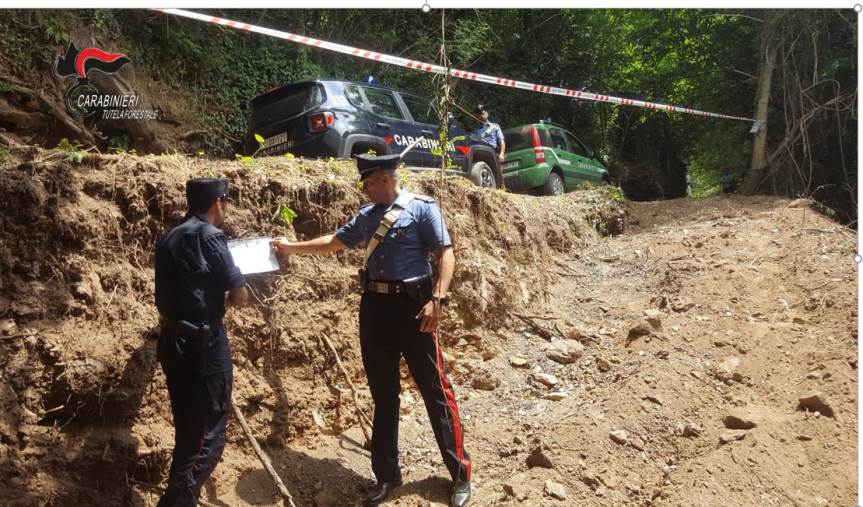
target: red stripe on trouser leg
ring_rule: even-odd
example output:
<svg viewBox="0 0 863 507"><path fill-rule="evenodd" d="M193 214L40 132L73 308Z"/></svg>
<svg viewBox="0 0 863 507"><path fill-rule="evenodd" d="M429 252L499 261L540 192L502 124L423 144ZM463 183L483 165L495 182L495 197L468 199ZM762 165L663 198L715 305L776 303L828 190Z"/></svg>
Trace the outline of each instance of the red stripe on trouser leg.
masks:
<svg viewBox="0 0 863 507"><path fill-rule="evenodd" d="M436 332L431 332L435 343L438 372L442 388L444 392L453 422L456 455L460 466L464 465L465 469L466 480L470 480L471 470L471 461L464 458L463 445L463 436L454 393L445 376L441 349Z"/></svg>

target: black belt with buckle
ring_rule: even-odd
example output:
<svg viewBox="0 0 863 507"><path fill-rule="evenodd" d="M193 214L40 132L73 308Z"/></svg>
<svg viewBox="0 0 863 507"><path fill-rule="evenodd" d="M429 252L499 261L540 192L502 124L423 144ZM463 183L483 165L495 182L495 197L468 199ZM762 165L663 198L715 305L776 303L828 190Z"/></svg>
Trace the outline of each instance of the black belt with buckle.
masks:
<svg viewBox="0 0 863 507"><path fill-rule="evenodd" d="M432 298L432 278L426 274L401 281L391 282L392 281L369 280L365 281L364 286L365 291L381 294L403 294L421 305L426 303Z"/></svg>
<svg viewBox="0 0 863 507"><path fill-rule="evenodd" d="M368 291L383 294L400 294L406 291L402 282L392 282L372 280L367 280L365 288Z"/></svg>

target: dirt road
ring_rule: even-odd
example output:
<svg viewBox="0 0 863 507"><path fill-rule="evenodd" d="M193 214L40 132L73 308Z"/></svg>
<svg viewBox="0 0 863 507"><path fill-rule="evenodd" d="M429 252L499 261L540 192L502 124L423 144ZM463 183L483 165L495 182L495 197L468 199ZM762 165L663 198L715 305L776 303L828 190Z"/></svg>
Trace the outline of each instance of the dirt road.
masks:
<svg viewBox="0 0 863 507"><path fill-rule="evenodd" d="M779 199L724 197L710 199L630 204L628 233L597 242L574 257L558 256L549 267L556 278L540 311L512 313L513 328L460 340L450 350L456 362L450 375L456 384L475 470L475 505L788 505L809 506L853 504L856 480L856 298L853 236L807 208ZM354 490L370 473L366 452L344 436L321 437L312 445L280 456L287 481L313 490L313 505L344 505L356 500ZM417 392L406 388L402 398L402 460L407 484L392 505L446 505L446 477ZM252 471L239 488L220 498L230 505L267 503L274 491L262 473ZM815 392L828 408L800 406L800 399ZM580 342L570 350L559 346L566 335ZM319 472L315 484L304 480L308 466ZM540 337L533 325L547 329L556 341ZM554 386L544 385L537 374L552 374ZM358 441L362 434L355 429L346 435ZM552 480L562 486L556 497Z"/></svg>

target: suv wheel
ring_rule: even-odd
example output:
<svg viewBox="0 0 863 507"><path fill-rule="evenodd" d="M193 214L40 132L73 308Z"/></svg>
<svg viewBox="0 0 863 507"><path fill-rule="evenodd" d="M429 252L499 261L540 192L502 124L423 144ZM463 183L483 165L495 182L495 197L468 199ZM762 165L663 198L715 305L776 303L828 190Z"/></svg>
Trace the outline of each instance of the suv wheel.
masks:
<svg viewBox="0 0 863 507"><path fill-rule="evenodd" d="M564 186L563 181L560 175L556 172L551 172L543 188L544 193L545 195L556 196L564 194Z"/></svg>
<svg viewBox="0 0 863 507"><path fill-rule="evenodd" d="M473 164L470 175L471 180L477 185L483 188L497 188L495 177L492 170L486 162L480 161Z"/></svg>

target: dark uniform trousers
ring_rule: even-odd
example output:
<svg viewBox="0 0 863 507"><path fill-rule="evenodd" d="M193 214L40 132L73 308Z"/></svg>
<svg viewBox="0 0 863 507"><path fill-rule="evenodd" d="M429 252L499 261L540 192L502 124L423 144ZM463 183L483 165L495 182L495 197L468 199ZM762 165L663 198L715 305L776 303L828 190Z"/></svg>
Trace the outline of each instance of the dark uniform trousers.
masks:
<svg viewBox="0 0 863 507"><path fill-rule="evenodd" d="M372 468L378 482L392 481L401 476L398 461L398 438L400 375L399 368L400 356L404 356L409 369L422 395L439 449L454 482L469 481L471 469L470 457L463 447L463 435L454 393L444 373L441 349L434 334L419 332L420 320L415 318L422 307L404 294L382 294L367 292L362 295L360 310L360 336L363 362L374 403L372 446Z"/></svg>
<svg viewBox="0 0 863 507"><path fill-rule="evenodd" d="M232 383L232 371L204 375L188 365L178 361L169 354L160 361L167 380L175 428L175 442L166 490L156 507L195 507L203 485L219 461L225 446L225 432L230 406ZM160 348L169 344L168 334L160 337Z"/></svg>

